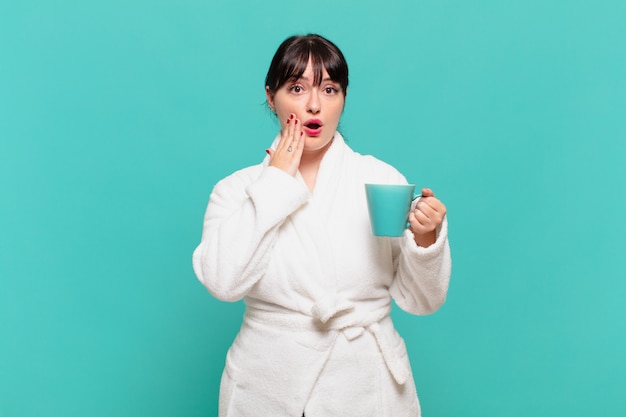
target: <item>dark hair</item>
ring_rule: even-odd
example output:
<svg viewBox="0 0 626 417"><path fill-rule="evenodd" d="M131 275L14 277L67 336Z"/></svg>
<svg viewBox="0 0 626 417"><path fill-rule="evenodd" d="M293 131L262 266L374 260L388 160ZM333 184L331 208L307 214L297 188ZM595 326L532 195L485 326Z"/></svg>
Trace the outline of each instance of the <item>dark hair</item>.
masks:
<svg viewBox="0 0 626 417"><path fill-rule="evenodd" d="M322 81L324 68L328 72L329 78L340 84L344 97L347 93L348 81L348 66L343 54L335 44L319 35L313 34L289 37L279 46L272 60L266 77L265 84L273 94L288 81L299 79L305 71L310 58L314 75L314 85L320 85Z"/></svg>

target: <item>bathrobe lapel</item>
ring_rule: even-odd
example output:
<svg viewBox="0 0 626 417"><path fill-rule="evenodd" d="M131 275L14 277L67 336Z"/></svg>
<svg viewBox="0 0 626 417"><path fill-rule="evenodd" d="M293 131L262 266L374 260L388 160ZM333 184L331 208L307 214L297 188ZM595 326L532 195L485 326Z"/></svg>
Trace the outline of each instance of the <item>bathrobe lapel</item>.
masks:
<svg viewBox="0 0 626 417"><path fill-rule="evenodd" d="M310 279L302 283L307 289L310 296L311 305L306 308L304 312L312 315L323 323L339 313L353 310L353 305L342 298L338 293L337 282L338 284L337 262L341 262L340 254L337 250L338 245L349 245L349 242L337 242L336 225L332 223L330 219L338 219L342 221L348 216L350 209L338 195L353 184L346 184L345 173L351 171L344 166L348 161L349 151L340 134L336 133L332 144L324 156L319 169L314 190L308 204L292 216L291 222L302 242L307 242L303 255L308 258L315 256L315 265L310 265L318 271L313 275L303 274ZM302 177L298 174L299 180L303 181ZM343 214L337 217L337 213Z"/></svg>

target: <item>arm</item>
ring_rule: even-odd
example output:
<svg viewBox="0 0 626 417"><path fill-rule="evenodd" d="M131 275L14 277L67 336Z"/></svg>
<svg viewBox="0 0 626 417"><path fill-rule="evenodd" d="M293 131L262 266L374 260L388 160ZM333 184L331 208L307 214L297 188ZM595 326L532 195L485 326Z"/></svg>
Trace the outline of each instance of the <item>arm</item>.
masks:
<svg viewBox="0 0 626 417"><path fill-rule="evenodd" d="M410 313L423 315L436 311L445 301L449 284L451 269L451 259L448 238L448 226L447 219L444 214L440 224L436 226L435 230L426 233L432 233L433 243L424 248L418 244L418 235L414 230L413 223L411 229L407 229L394 249L394 259L395 275L394 280L390 288L390 293L400 308Z"/></svg>
<svg viewBox="0 0 626 417"><path fill-rule="evenodd" d="M250 178L248 170L236 173L217 184L212 193L205 216L201 242L193 254L193 268L198 278L216 298L227 301L235 301L243 297L249 290L263 275L269 259L269 250L272 246L280 226L288 216L308 200L309 194L305 186L293 177L274 167L266 167L257 178Z"/></svg>

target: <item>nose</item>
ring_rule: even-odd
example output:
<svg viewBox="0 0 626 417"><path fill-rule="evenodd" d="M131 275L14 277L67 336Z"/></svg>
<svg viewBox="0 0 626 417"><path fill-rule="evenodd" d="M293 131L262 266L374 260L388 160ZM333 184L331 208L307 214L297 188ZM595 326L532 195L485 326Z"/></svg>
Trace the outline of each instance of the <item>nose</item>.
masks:
<svg viewBox="0 0 626 417"><path fill-rule="evenodd" d="M311 113L312 114L316 114L320 112L320 107L321 105L319 97L319 93L318 88L314 88L312 92L309 96L307 103L307 112Z"/></svg>

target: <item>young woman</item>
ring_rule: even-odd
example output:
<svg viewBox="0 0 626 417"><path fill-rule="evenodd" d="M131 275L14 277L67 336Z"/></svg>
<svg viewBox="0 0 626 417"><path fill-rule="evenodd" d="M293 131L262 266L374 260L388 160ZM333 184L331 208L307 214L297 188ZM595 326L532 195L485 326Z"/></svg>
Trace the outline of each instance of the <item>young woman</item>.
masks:
<svg viewBox="0 0 626 417"><path fill-rule="evenodd" d="M265 90L268 104L282 126L262 163L242 169L220 181L212 191L206 213L201 241L193 255L194 272L215 298L227 301L245 300L246 308L242 327L227 354L220 390L219 416L326 417L333 416L420 417L420 409L406 348L389 315L392 297L400 308L412 314L428 314L438 309L446 298L451 268L445 207L428 188L409 215L409 226L401 238L375 237L370 230L364 183L406 184L406 179L393 167L373 157L360 155L349 149L337 129L348 89L348 67L343 55L333 43L317 35L288 37L278 48L267 73Z"/></svg>

